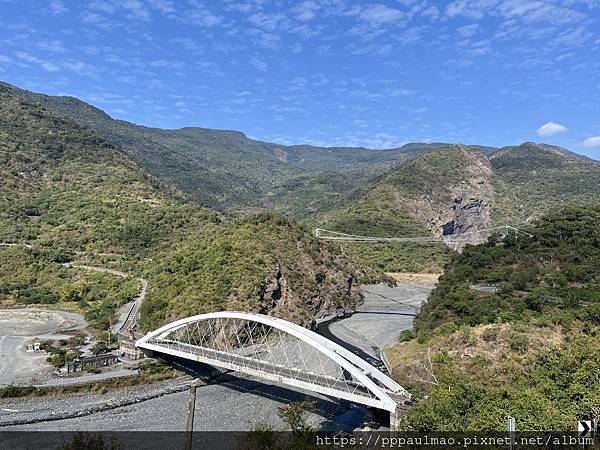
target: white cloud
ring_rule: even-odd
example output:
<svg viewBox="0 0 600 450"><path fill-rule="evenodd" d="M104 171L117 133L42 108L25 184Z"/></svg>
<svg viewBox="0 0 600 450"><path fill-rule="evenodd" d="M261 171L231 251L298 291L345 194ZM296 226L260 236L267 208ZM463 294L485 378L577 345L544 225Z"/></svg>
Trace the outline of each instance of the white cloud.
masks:
<svg viewBox="0 0 600 450"><path fill-rule="evenodd" d="M479 29L480 28L479 24L472 24L460 27L456 29L456 31L459 36L463 38L469 38L475 35Z"/></svg>
<svg viewBox="0 0 600 450"><path fill-rule="evenodd" d="M64 13L65 12L69 10L64 6L64 5L62 1L58 0L55 0L51 1L49 6L51 13L55 15Z"/></svg>
<svg viewBox="0 0 600 450"><path fill-rule="evenodd" d="M446 14L451 18L457 16L461 16L473 19L478 20L489 14L489 15L500 16L506 19L519 19L525 22L530 23L538 22L560 24L572 23L584 20L586 16L582 13L572 7L576 2L561 2L549 0L454 0L446 7Z"/></svg>
<svg viewBox="0 0 600 450"><path fill-rule="evenodd" d="M260 12L251 15L248 19L251 23L260 28L261 28L273 31L281 27L287 21L287 17L281 13L267 14Z"/></svg>
<svg viewBox="0 0 600 450"><path fill-rule="evenodd" d="M252 57L249 61L250 64L255 68L260 71L266 71L269 67L267 63L264 61L256 57Z"/></svg>
<svg viewBox="0 0 600 450"><path fill-rule="evenodd" d="M212 27L218 25L223 21L223 17L216 15L210 13L205 11L200 10L196 10L189 13L187 19L189 22L205 27Z"/></svg>
<svg viewBox="0 0 600 450"><path fill-rule="evenodd" d="M168 0L149 0L150 5L155 9L158 10L161 14L165 15L169 15L175 13L176 11L174 7L172 2Z"/></svg>
<svg viewBox="0 0 600 450"><path fill-rule="evenodd" d="M306 0L292 10L296 13L296 18L301 21L308 21L314 18L316 14L316 12L320 7L315 1L311 0Z"/></svg>
<svg viewBox="0 0 600 450"><path fill-rule="evenodd" d="M56 72L60 70L60 67L55 64L51 62L42 62L41 65L43 69L49 72Z"/></svg>
<svg viewBox="0 0 600 450"><path fill-rule="evenodd" d="M371 24L375 25L398 21L404 16L404 13L400 10L388 7L382 4L371 4L360 10L354 10L351 14L356 15L362 20Z"/></svg>
<svg viewBox="0 0 600 450"><path fill-rule="evenodd" d="M421 16L426 17L427 17L433 20L437 20L441 14L436 6L431 6L421 12Z"/></svg>
<svg viewBox="0 0 600 450"><path fill-rule="evenodd" d="M497 0L456 0L447 5L446 13L449 17L464 16L473 19L480 19L488 12L492 11L495 6L496 6Z"/></svg>
<svg viewBox="0 0 600 450"><path fill-rule="evenodd" d="M568 129L563 125L558 123L552 122L548 122L537 129L537 134L542 137L547 137L559 134L567 131Z"/></svg>
<svg viewBox="0 0 600 450"><path fill-rule="evenodd" d="M587 148L600 148L600 136L593 136L585 139L581 144L583 146Z"/></svg>

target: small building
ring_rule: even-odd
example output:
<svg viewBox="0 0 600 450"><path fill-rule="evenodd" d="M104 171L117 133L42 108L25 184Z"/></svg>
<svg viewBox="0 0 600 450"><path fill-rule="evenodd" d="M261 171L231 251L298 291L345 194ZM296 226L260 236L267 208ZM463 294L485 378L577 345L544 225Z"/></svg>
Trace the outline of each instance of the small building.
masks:
<svg viewBox="0 0 600 450"><path fill-rule="evenodd" d="M26 351L29 352L36 352L40 350L41 349L41 345L40 342L34 342L26 345Z"/></svg>
<svg viewBox="0 0 600 450"><path fill-rule="evenodd" d="M132 333L129 335L119 335L119 351L123 353L125 357L132 360L136 360L144 358L144 352L140 349L135 346L136 336Z"/></svg>
<svg viewBox="0 0 600 450"><path fill-rule="evenodd" d="M66 363L67 372L72 373L98 367L103 367L117 364L119 361L117 355L112 353L108 353L106 354L102 354L90 357L83 357L77 358L70 363Z"/></svg>

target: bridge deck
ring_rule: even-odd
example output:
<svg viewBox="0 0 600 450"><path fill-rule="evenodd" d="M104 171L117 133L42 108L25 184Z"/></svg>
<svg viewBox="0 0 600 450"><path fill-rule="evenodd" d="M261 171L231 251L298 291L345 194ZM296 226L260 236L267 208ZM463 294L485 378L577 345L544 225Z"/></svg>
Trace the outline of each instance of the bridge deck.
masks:
<svg viewBox="0 0 600 450"><path fill-rule="evenodd" d="M410 394L401 386L378 369L338 344L294 323L270 316L237 311L221 311L183 318L163 326L136 341L137 348L205 363L219 368L238 372L272 382L389 411L393 416L400 405L410 399Z"/></svg>
<svg viewBox="0 0 600 450"><path fill-rule="evenodd" d="M274 375L280 377L302 381L307 383L319 385L328 388L342 391L346 391L350 390L354 395L362 395L368 398L373 397L367 388L350 380L346 380L290 368L231 353L222 352L207 348L164 339L154 339L148 342L155 345L163 346L182 351L195 355L198 359L210 364L216 365L220 362L238 366Z"/></svg>

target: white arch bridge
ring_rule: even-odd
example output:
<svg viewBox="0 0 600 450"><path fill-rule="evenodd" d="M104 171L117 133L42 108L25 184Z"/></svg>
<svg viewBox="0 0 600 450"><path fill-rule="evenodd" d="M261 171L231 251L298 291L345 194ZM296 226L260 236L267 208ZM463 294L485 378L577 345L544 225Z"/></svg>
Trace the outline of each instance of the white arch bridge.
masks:
<svg viewBox="0 0 600 450"><path fill-rule="evenodd" d="M410 399L410 394L388 376L348 350L314 332L287 321L265 315L225 311L194 316L176 321L147 334L136 342L136 346L147 351L167 354L250 375L261 379L390 411L390 424L394 427L396 410Z"/></svg>

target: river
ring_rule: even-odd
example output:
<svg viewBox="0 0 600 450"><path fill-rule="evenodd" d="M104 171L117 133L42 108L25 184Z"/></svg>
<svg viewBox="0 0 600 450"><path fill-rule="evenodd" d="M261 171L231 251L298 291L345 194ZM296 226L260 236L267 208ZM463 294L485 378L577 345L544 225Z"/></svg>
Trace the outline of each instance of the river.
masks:
<svg viewBox="0 0 600 450"><path fill-rule="evenodd" d="M28 424L0 429L45 430L154 430L185 430L188 391L158 394L154 397L139 402L136 397L153 389L160 391L160 387L154 385L99 393L76 394L67 399L37 398L20 400L0 401L0 423L15 420L38 421ZM225 431L249 430L258 423L267 423L276 428L285 427L278 415L278 406L307 398L315 401L316 409L308 418L317 428L333 430L350 430L377 419L368 408L342 401L335 401L324 396L307 394L276 385L265 384L247 377L227 373L199 386L195 430ZM335 341L380 367L379 353L386 346L396 341L401 330L410 328L416 312L432 287L414 284L403 284L394 288L383 285L362 286L365 301L355 313L320 324L319 333ZM105 410L82 416L87 404L96 409L106 405ZM71 418L50 421L42 418L71 413ZM109 405L130 397L129 404L114 408Z"/></svg>

